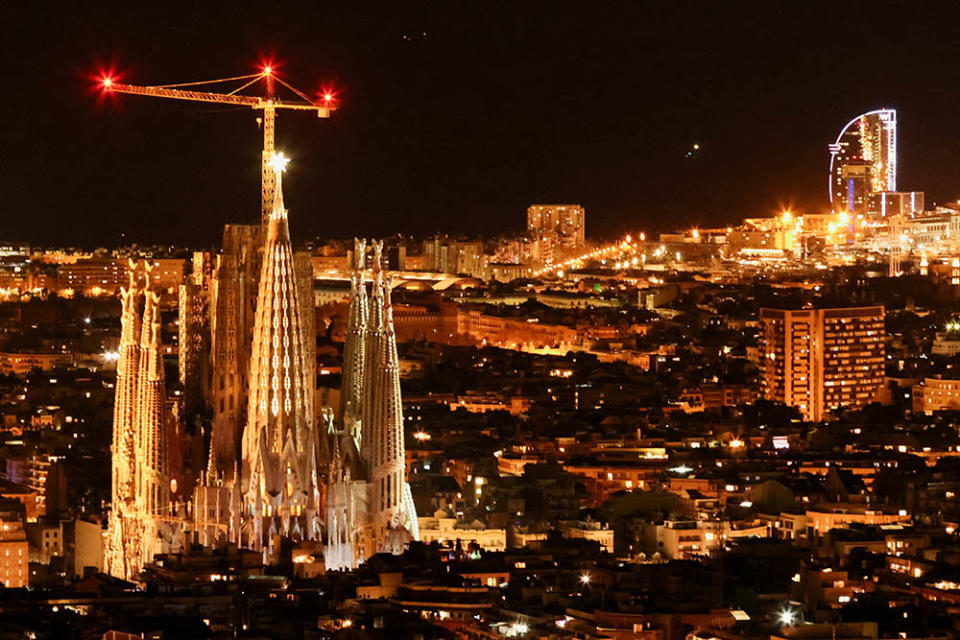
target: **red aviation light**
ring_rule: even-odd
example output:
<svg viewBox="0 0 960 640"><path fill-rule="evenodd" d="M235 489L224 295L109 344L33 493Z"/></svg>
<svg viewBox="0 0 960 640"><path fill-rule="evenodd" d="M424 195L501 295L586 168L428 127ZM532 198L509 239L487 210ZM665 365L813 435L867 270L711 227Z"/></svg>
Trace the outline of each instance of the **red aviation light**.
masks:
<svg viewBox="0 0 960 640"><path fill-rule="evenodd" d="M274 76L281 65L277 61L274 55L262 55L259 57L258 64L262 75L266 77Z"/></svg>
<svg viewBox="0 0 960 640"><path fill-rule="evenodd" d="M97 71L89 76L90 80L95 83L96 88L104 91L108 91L112 89L114 84L119 82L119 74L114 65L108 66L100 66Z"/></svg>
<svg viewBox="0 0 960 640"><path fill-rule="evenodd" d="M338 99L338 93L334 88L327 86L321 86L320 90L318 94L320 100L324 106L331 107L336 106Z"/></svg>

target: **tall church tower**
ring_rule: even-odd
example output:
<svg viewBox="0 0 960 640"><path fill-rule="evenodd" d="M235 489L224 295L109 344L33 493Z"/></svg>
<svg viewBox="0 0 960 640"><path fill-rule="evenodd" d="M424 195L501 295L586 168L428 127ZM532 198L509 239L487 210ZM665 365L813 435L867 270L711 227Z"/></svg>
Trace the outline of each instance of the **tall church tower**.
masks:
<svg viewBox="0 0 960 640"><path fill-rule="evenodd" d="M210 382L213 419L212 434L217 462L231 484L238 481L233 472L241 457L243 426L246 418L248 382L258 286L258 277L261 267L261 225L228 225L224 228L222 253L218 257L211 283L210 321L212 378Z"/></svg>
<svg viewBox="0 0 960 640"><path fill-rule="evenodd" d="M347 334L344 346L340 403L341 407L340 415L344 430L354 438L357 448L360 448L362 403L366 325L368 311L366 291L363 275L363 260L365 249L365 240L354 240L354 255L358 256L359 266L351 276L351 302L348 313Z"/></svg>
<svg viewBox="0 0 960 640"><path fill-rule="evenodd" d="M355 568L375 553L401 553L410 541L419 538L418 520L405 472L405 454L398 358L390 294L391 282L382 271L382 243L373 242L373 280L368 300L361 259L353 276L346 342L344 346L343 430L329 429L333 453L327 488L325 565L328 570L347 570ZM363 243L358 243L358 255L362 255ZM360 408L360 420L356 420L356 408Z"/></svg>
<svg viewBox="0 0 960 640"><path fill-rule="evenodd" d="M316 452L318 441L313 415L314 380L310 378L311 364L306 361L311 351L305 341L314 339L306 330L304 315L308 301L302 300L302 287L298 285L289 233L287 213L283 205L281 177L285 162L278 155L275 159L276 190L264 245L250 363L247 421L242 440L242 475L243 514L241 538L248 548L273 552L276 536L313 540L319 537L318 507L320 501Z"/></svg>
<svg viewBox="0 0 960 640"><path fill-rule="evenodd" d="M369 507L374 545L378 551L384 550L394 551L398 541L391 539L391 530L405 529L413 539L419 539L418 522L405 472L405 450L398 356L391 301L392 279L385 276L382 270L382 242L374 241L374 276L371 307L367 327L364 384L364 409L362 421L361 457L370 485Z"/></svg>
<svg viewBox="0 0 960 640"><path fill-rule="evenodd" d="M120 353L115 391L114 426L112 457L112 506L106 539L105 564L108 573L127 580L135 579L144 565L152 560L154 555L176 549L182 544L183 522L177 518L172 505L168 453L171 441L162 353L159 296L147 286L141 293L135 262L130 263L130 287L121 291L122 307ZM139 303L142 296L144 302L142 316ZM146 281L150 280L147 270Z"/></svg>
<svg viewBox="0 0 960 640"><path fill-rule="evenodd" d="M137 280L136 265L131 259L129 266L129 286L121 289L121 331L115 388L112 448L112 497L108 531L105 543L105 570L112 575L126 579L133 576L136 566L135 559L140 557L138 532L135 510L135 445L137 396L140 354L140 331L141 319L137 309L141 293Z"/></svg>
<svg viewBox="0 0 960 640"><path fill-rule="evenodd" d="M166 391L160 331L159 295L149 290L144 293L144 311L140 344L140 354L137 409L138 427L136 435L137 464L136 469L138 508L142 513L155 516L169 515L170 497L170 478L167 458L169 442L168 421L166 417Z"/></svg>

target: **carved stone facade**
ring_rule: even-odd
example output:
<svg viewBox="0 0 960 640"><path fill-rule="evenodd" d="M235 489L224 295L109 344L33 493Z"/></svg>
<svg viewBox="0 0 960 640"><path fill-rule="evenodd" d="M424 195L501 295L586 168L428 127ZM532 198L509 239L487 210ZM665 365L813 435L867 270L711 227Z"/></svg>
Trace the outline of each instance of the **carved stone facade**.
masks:
<svg viewBox="0 0 960 640"><path fill-rule="evenodd" d="M115 390L114 429L112 451L112 507L105 542L105 566L108 573L127 580L135 579L144 565L156 554L169 552L183 546L183 521L176 512L169 466L171 416L167 408L159 303L159 296L147 286L140 286L141 273L131 261L129 287L122 290L121 338ZM144 281L150 283L149 268L145 268Z"/></svg>

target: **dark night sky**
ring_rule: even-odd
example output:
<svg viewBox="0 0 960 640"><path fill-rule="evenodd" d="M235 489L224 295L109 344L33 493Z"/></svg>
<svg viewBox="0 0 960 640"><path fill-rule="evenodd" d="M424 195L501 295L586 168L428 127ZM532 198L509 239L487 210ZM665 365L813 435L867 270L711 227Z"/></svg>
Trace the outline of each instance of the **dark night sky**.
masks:
<svg viewBox="0 0 960 640"><path fill-rule="evenodd" d="M213 244L225 222L253 222L259 211L259 134L252 111L124 96L103 103L92 90L91 75L111 63L132 83L159 84L250 73L264 55L275 55L284 78L311 91L330 81L340 89L342 108L330 121L291 113L278 118L278 144L293 160L284 185L295 237L454 231L494 233L522 228L525 207L532 202L579 202L588 209L588 235L607 236L627 230L722 224L771 212L788 203L818 211L825 207L827 145L851 116L882 105L900 110L900 188L927 190L929 201L960 197L960 20L937 3L815 3L663 2L436 2L336 3L316 1L299 3L194 3L204 9L177 9L173 3L69 3L2 3L0 49L7 66L0 103L0 238L47 244L117 245L124 233L127 241ZM693 162L683 156L695 141L703 149Z"/></svg>

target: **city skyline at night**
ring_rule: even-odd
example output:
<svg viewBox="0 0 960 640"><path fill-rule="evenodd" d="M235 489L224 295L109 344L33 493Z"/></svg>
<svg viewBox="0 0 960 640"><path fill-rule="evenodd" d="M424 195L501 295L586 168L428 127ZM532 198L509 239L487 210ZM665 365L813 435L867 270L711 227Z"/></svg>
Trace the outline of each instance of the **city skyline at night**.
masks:
<svg viewBox="0 0 960 640"><path fill-rule="evenodd" d="M342 3L139 5L109 1L95 5L1 7L9 67L0 113L0 403L0 637L55 640L960 640L960 182L956 24L949 6L908 3L456 3L425 0L366 8Z"/></svg>
<svg viewBox="0 0 960 640"><path fill-rule="evenodd" d="M255 218L248 205L256 190L258 128L249 111L128 99L98 101L91 79L112 68L124 81L149 84L253 73L264 60L275 59L279 74L313 94L335 86L342 109L336 125L282 116L278 145L295 159L301 176L293 194L307 209L293 229L298 237L351 237L350 219L379 235L459 230L471 233L508 232L530 202L580 202L592 212L593 234L606 238L637 228L664 230L677 220L688 226L724 225L791 205L815 213L829 207L823 193L824 147L854 114L884 107L898 109L901 184L926 192L933 203L956 199L951 156L959 143L947 105L954 83L939 75L947 17L931 6L914 12L896 4L876 12L824 11L813 4L778 12L752 7L677 9L616 6L581 25L560 7L546 16L532 7L512 13L494 9L415 6L358 17L345 8L317 8L316 19L287 20L283 10L256 22L244 8L228 16L197 12L192 29L209 37L184 41L159 35L174 30L175 19L158 13L144 20L103 6L82 17L67 12L12 10L11 22L55 30L60 37L9 78L14 90L2 108L7 145L22 150L7 168L0 206L45 222L57 244L215 243L224 222ZM5 235L27 241L38 240L23 216L12 216ZM75 221L91 215L103 218L112 238L95 237ZM14 60L22 44L17 34L2 45ZM903 35L880 40L867 36L888 26ZM63 187L49 192L35 176L41 174ZM227 45L217 34L239 32ZM910 33L928 33L906 46Z"/></svg>

